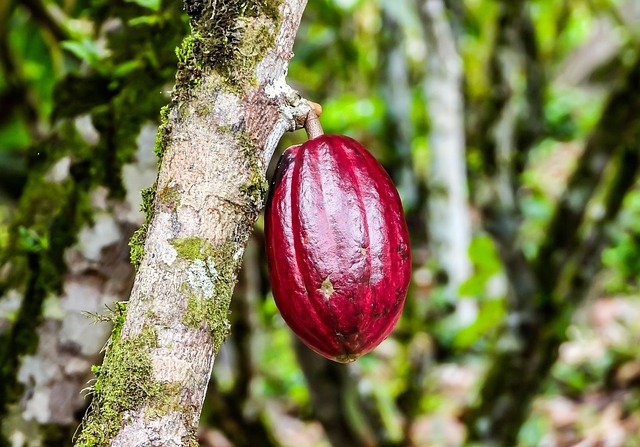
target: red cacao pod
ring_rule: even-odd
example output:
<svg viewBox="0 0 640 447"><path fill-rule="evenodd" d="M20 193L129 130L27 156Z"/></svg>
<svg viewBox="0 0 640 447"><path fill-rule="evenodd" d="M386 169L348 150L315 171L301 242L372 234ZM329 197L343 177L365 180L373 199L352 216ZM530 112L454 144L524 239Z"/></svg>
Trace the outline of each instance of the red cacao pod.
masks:
<svg viewBox="0 0 640 447"><path fill-rule="evenodd" d="M372 350L388 336L397 322L402 310L410 277L409 237L399 196L389 176L373 156L355 140L345 136L321 135L302 144L287 149L279 161L271 187L265 215L266 243L272 289L276 304L283 318L297 336L315 352L338 362L349 362Z"/></svg>

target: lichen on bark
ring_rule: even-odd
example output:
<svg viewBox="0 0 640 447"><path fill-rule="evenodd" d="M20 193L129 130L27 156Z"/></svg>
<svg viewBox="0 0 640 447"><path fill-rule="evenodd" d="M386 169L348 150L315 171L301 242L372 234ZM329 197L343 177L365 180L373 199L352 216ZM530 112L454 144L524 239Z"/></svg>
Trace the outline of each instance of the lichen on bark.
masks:
<svg viewBox="0 0 640 447"><path fill-rule="evenodd" d="M178 255L186 265L187 276L183 289L188 295L187 307L183 319L183 324L189 327L196 328L203 326L210 332L213 339L214 351L216 354L224 342L230 331L230 324L228 320L228 311L233 290L237 280L237 271L242 260L243 248L240 244L229 242L225 243L220 247L215 247L207 241L193 237L184 239L177 239L170 242L176 250Z"/></svg>

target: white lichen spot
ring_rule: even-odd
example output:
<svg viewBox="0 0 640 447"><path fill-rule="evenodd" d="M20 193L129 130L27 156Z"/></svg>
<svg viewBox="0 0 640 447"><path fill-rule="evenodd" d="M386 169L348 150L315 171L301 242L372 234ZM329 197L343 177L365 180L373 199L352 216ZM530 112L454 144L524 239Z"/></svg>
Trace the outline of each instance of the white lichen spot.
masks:
<svg viewBox="0 0 640 447"><path fill-rule="evenodd" d="M330 274L322 283L320 289L319 289L324 295L327 300L331 297L334 292L335 291L332 283L330 280Z"/></svg>
<svg viewBox="0 0 640 447"><path fill-rule="evenodd" d="M93 146L97 144L100 138L100 134L93 125L91 117L89 114L85 114L78 117L73 121L77 131L85 142Z"/></svg>
<svg viewBox="0 0 640 447"><path fill-rule="evenodd" d="M48 171L45 176L45 180L55 183L59 183L63 181L69 177L70 168L71 164L71 157L63 157L50 167Z"/></svg>
<svg viewBox="0 0 640 447"><path fill-rule="evenodd" d="M215 284L214 282L217 277L217 271L210 257L206 262L200 259L195 259L190 265L187 270L187 284L195 291L199 291L205 299L209 299L214 296L215 288Z"/></svg>
<svg viewBox="0 0 640 447"><path fill-rule="evenodd" d="M284 76L275 79L273 82L267 83L264 90L266 95L270 98L275 99L279 97L283 97L287 98L294 97L295 95L299 96L297 92L294 90L287 84Z"/></svg>
<svg viewBox="0 0 640 447"><path fill-rule="evenodd" d="M172 265L175 261L177 257L177 252L173 246L165 240L162 240L156 247L156 253L160 261L168 265Z"/></svg>
<svg viewBox="0 0 640 447"><path fill-rule="evenodd" d="M244 252L244 247L241 247L234 253L233 258L234 262L236 262L243 258L242 257Z"/></svg>

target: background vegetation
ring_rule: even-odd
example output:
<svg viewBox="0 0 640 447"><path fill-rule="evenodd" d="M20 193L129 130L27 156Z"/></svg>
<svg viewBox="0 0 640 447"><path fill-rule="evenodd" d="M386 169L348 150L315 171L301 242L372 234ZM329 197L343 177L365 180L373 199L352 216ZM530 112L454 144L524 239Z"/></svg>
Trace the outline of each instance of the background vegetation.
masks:
<svg viewBox="0 0 640 447"><path fill-rule="evenodd" d="M640 5L635 0L489 1L313 0L306 7L289 71L289 83L304 96L323 105L322 122L326 132L350 135L369 148L393 176L403 199L412 239L413 275L405 311L395 333L374 352L347 367L326 361L299 344L281 320L270 295L261 219L249 244L232 305L232 333L216 361L201 424L200 443L211 446L455 446L459 445L542 446L635 446L640 444L639 344L640 194L636 180L640 157ZM154 179L153 137L162 105L167 104L178 61L174 50L189 30L181 2L170 0L9 0L0 5L0 445L68 445L89 400L79 398L108 334L107 321L94 326L82 312L117 313L116 301L126 299L133 271L128 265L128 239L143 220L138 192ZM434 183L433 160L440 156L439 131L463 137L465 176L455 178L464 194L468 234L434 214L433 203L453 201L452 183ZM467 266L450 267L437 255L439 242L467 238ZM464 102L460 110L436 107L435 92L450 80ZM300 131L283 138L281 149L305 139ZM454 113L459 113L464 128L447 127ZM459 61L461 73L437 69Z"/></svg>

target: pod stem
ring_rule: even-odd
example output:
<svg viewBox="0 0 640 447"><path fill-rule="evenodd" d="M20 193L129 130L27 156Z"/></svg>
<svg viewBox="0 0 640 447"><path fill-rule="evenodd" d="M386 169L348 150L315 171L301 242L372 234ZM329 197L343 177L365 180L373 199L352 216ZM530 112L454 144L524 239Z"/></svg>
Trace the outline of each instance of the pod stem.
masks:
<svg viewBox="0 0 640 447"><path fill-rule="evenodd" d="M309 139L313 139L324 134L324 132L320 123L318 116L322 113L322 109L320 105L316 103L310 102L311 108L308 113L305 121L304 128L306 132Z"/></svg>

